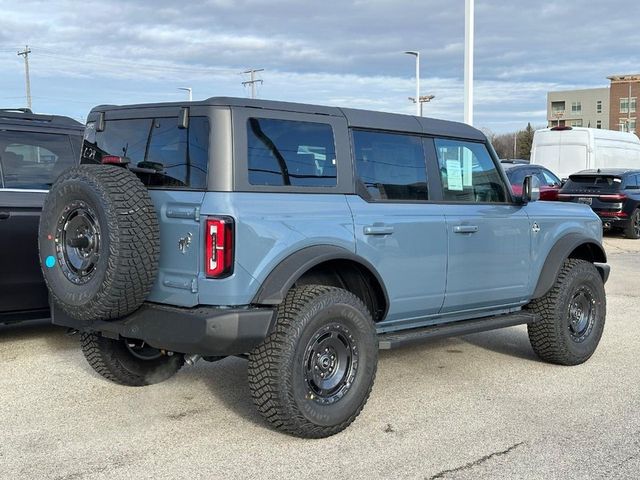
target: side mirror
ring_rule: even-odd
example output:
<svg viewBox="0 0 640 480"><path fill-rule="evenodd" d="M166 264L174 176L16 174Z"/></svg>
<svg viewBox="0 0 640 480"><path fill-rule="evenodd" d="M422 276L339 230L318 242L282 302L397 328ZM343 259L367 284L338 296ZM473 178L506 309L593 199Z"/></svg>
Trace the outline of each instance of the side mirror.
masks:
<svg viewBox="0 0 640 480"><path fill-rule="evenodd" d="M522 193L522 202L526 204L527 203L537 201L540 199L540 187L539 180L535 177L529 175L525 177L523 182Z"/></svg>

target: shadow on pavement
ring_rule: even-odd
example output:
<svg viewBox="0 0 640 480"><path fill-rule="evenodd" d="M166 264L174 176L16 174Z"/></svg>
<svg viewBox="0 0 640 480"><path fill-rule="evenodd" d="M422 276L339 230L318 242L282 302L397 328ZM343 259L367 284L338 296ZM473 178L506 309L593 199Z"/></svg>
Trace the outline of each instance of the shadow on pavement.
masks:
<svg viewBox="0 0 640 480"><path fill-rule="evenodd" d="M0 344L5 344L30 341L42 339L50 346L52 350L67 350L73 348L78 348L78 343L77 338L65 335L67 329L57 326L51 324L49 319L39 319L10 324L0 324Z"/></svg>
<svg viewBox="0 0 640 480"><path fill-rule="evenodd" d="M228 357L220 361L212 363L203 362L205 369L201 363L198 374L211 393L227 407L244 419L262 427L271 428L259 413L253 403L249 387L247 373L247 360L235 357Z"/></svg>
<svg viewBox="0 0 640 480"><path fill-rule="evenodd" d="M522 327L512 327L459 337L467 343L483 349L510 356L535 361L539 361L530 344L526 330Z"/></svg>

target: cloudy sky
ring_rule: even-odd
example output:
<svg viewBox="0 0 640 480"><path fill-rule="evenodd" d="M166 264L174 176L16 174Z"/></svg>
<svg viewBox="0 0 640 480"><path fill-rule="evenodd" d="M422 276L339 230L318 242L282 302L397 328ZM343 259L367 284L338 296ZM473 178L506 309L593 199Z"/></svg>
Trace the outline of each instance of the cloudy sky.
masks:
<svg viewBox="0 0 640 480"><path fill-rule="evenodd" d="M241 72L249 68L263 68L259 98L355 107L411 114L415 109L406 97L414 94L414 59L401 52L414 49L421 52L422 94L434 94L437 98L425 107L425 115L462 121L464 14L464 0L218 0L198 1L136 0L68 1L0 0L0 107L24 106L24 63L15 53L27 43L31 48L30 63L34 111L69 115L82 120L93 105L182 100L187 95L177 87L192 87L195 100L219 95L248 96ZM534 0L476 0L475 125L496 132L509 131L527 124L544 125L546 91L606 86L610 74L640 73L640 2L636 0L574 0L538 2Z"/></svg>

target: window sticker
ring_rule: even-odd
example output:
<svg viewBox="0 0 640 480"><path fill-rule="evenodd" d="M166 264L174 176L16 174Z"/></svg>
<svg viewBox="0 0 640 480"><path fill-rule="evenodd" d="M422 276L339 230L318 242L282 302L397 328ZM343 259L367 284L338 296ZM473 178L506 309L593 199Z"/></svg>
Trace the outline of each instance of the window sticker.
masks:
<svg viewBox="0 0 640 480"><path fill-rule="evenodd" d="M462 151L463 155L463 187L470 187L474 184L472 184L473 156L473 152L465 147Z"/></svg>
<svg viewBox="0 0 640 480"><path fill-rule="evenodd" d="M453 191L463 191L462 168L459 160L447 160L446 163L447 176L448 190Z"/></svg>

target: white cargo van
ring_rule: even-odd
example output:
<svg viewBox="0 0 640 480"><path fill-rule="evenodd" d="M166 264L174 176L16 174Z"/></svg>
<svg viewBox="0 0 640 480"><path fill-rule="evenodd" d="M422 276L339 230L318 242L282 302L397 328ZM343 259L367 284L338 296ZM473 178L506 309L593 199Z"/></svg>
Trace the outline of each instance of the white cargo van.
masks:
<svg viewBox="0 0 640 480"><path fill-rule="evenodd" d="M567 178L571 174L584 169L613 168L640 168L640 139L634 134L608 130L577 127L554 127L535 131L531 154L531 163L541 165L549 169L561 178Z"/></svg>

